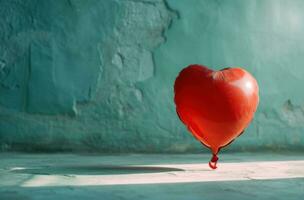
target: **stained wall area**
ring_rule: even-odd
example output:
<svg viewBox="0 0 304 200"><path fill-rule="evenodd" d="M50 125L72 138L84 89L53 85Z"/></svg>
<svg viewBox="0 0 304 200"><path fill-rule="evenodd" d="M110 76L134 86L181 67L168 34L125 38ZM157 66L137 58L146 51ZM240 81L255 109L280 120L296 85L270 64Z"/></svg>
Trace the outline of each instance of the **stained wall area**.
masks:
<svg viewBox="0 0 304 200"><path fill-rule="evenodd" d="M81 151L114 152L196 152L205 151L198 142L193 139L176 115L173 100L173 86L174 80L180 70L189 64L200 63L215 69L232 66L242 66L255 76L260 86L260 106L253 122L244 134L229 147L229 151L266 150L297 150L304 149L304 96L302 89L304 82L304 52L303 25L304 15L301 11L304 7L304 2L295 0L288 1L280 0L251 1L177 0L52 0L0 0L0 151Z"/></svg>

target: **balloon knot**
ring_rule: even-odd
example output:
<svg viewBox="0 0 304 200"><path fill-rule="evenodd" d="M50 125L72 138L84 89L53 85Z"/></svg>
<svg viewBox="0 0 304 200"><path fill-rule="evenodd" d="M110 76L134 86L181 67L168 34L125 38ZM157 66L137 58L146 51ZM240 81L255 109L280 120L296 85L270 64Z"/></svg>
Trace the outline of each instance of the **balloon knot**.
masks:
<svg viewBox="0 0 304 200"><path fill-rule="evenodd" d="M213 169L216 169L217 168L216 164L217 165L218 158L216 154L213 154L213 155L209 163L209 167Z"/></svg>

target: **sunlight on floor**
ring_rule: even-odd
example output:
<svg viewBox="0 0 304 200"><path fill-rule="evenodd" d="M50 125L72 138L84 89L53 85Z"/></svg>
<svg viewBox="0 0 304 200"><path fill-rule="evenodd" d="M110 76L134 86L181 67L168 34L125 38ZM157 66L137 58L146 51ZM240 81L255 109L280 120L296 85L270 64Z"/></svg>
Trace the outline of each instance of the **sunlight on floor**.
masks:
<svg viewBox="0 0 304 200"><path fill-rule="evenodd" d="M55 174L42 175L37 174L32 177L21 184L22 187L35 187L58 186L90 186L113 185L149 184L172 183L210 182L223 181L261 180L283 179L298 178L304 178L304 160L295 160L293 161L263 161L231 163L220 163L218 170L212 170L205 164L186 164L154 165L140 165L128 166L128 168L142 168L146 167L150 169L155 168L166 168L173 169L172 171L152 173L140 173L118 174L113 174L109 175L105 174L101 175L70 174L59 175ZM22 169L16 168L12 168L10 171L15 172ZM178 169L175 172L174 169Z"/></svg>

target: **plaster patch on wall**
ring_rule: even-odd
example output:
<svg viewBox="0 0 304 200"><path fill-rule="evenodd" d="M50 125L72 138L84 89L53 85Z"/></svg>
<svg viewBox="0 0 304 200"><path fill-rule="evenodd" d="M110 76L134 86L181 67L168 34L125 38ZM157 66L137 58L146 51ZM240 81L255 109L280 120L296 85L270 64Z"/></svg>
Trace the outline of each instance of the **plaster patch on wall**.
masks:
<svg viewBox="0 0 304 200"><path fill-rule="evenodd" d="M2 6L10 8L2 12L3 15L0 21L4 25L3 29L9 31L10 34L5 33L0 36L0 40L2 44L0 51L0 58L7 64L2 68L0 77L1 89L0 104L7 107L18 110L32 113L51 114L76 114L75 109L74 102L85 102L91 99L94 95L97 89L97 85L102 72L102 64L99 57L98 44L106 34L110 34L115 24L116 16L117 2L115 1L102 2L94 0L86 1L75 1L71 2L66 0L62 1L24 1L15 0L8 2L1 2ZM39 78L41 82L33 82L34 78ZM37 49L38 45L42 48ZM43 55L39 53L43 51Z"/></svg>
<svg viewBox="0 0 304 200"><path fill-rule="evenodd" d="M287 122L288 125L292 127L299 127L304 126L304 107L299 105L294 105L290 99L288 99L284 104L282 108L282 119Z"/></svg>
<svg viewBox="0 0 304 200"><path fill-rule="evenodd" d="M116 55L115 53L112 60L112 64L117 67L117 68L121 70L123 67L123 58L121 54L120 53L116 53Z"/></svg>

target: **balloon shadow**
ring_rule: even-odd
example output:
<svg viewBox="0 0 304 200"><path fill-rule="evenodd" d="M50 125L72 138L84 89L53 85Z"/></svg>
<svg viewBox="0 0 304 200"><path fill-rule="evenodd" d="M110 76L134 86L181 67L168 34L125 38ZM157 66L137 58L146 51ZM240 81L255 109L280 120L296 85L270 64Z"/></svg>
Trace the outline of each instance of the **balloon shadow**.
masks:
<svg viewBox="0 0 304 200"><path fill-rule="evenodd" d="M184 171L183 169L166 167L148 166L130 166L108 165L70 165L68 166L53 166L34 168L24 168L11 170L12 172L25 174L52 175L70 175L68 174L75 175L104 175L125 174L130 174L149 173L172 172L180 171Z"/></svg>

